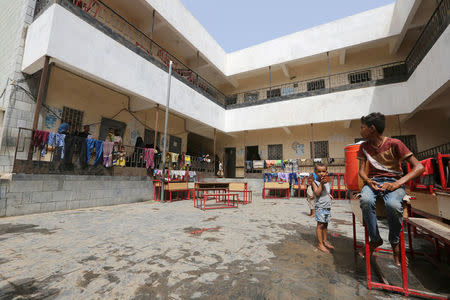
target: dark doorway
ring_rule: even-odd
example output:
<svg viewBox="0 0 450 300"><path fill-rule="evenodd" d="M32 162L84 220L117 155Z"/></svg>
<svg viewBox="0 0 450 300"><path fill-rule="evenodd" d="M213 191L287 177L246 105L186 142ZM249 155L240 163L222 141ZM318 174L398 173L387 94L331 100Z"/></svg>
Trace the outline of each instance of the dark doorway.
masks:
<svg viewBox="0 0 450 300"><path fill-rule="evenodd" d="M247 161L254 160L260 160L259 151L258 146L247 146L246 149L246 159Z"/></svg>
<svg viewBox="0 0 450 300"><path fill-rule="evenodd" d="M203 155L208 154L212 155L214 151L214 140L198 135L194 133L190 133L188 134L187 143L187 153L191 155L199 156Z"/></svg>
<svg viewBox="0 0 450 300"><path fill-rule="evenodd" d="M124 132L126 127L126 124L122 122L111 119L105 118L102 117L101 121L99 137L99 140L105 140L108 134L109 130L109 128L113 128L115 131L116 129L120 130L120 134L123 139Z"/></svg>
<svg viewBox="0 0 450 300"><path fill-rule="evenodd" d="M225 148L225 177L230 178L235 178L236 176L236 148Z"/></svg>

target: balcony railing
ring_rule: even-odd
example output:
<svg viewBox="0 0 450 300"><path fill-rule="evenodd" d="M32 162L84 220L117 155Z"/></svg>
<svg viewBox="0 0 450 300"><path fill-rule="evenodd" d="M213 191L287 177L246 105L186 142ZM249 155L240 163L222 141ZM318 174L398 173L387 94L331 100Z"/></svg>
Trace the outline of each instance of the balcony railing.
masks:
<svg viewBox="0 0 450 300"><path fill-rule="evenodd" d="M450 0L441 0L428 22L422 31L419 37L406 59L407 70L408 72L408 76L411 75L434 44L450 23Z"/></svg>
<svg viewBox="0 0 450 300"><path fill-rule="evenodd" d="M450 154L450 142L445 144L444 144L422 151L417 154L417 159L419 160L423 160L429 158L436 158L438 153L445 154Z"/></svg>
<svg viewBox="0 0 450 300"><path fill-rule="evenodd" d="M431 48L450 22L450 0L441 0L441 1L423 30L419 38L404 62L398 62L335 74L248 91L226 96L211 84L154 41L144 33L100 0L37 0L35 12L35 18L53 3L57 3L68 9L133 51L167 71L170 59L174 62L173 69L175 76L219 105L226 108L234 108L288 99L316 95L369 86L406 81Z"/></svg>
<svg viewBox="0 0 450 300"><path fill-rule="evenodd" d="M294 82L243 92L228 97L227 102L227 106L236 107L242 106L238 104L250 105L269 102L274 98L287 97L294 95L297 97L302 97L325 93L333 92L372 85L392 83L406 80L406 67L404 62L393 63L335 74Z"/></svg>
<svg viewBox="0 0 450 300"><path fill-rule="evenodd" d="M54 174L97 175L119 175L142 176L148 175L147 170L147 166L151 167L147 162L144 148L127 145L117 146L112 154L112 166L105 168L102 154L99 162L95 164L95 159L97 155L95 148L89 153L82 151L82 147L86 147L86 144L80 143L74 143L69 146L64 142L64 151L61 146L51 145L44 145L40 143L35 144L33 137L33 130L26 128L19 128L15 151L13 169L13 173ZM206 160L200 157L190 156L190 163L188 166L183 162L174 162L166 161L166 167L170 169L186 169L189 171L195 171L204 176L205 174L214 175L214 161L211 159ZM162 164L161 155L154 155L154 169L162 169ZM81 153L83 158L83 162L79 162Z"/></svg>
<svg viewBox="0 0 450 300"><path fill-rule="evenodd" d="M130 48L145 58L150 57L167 71L169 66L169 60L173 61L172 69L174 74L180 79L206 96L221 106L225 105L226 96L205 79L188 67L182 61L162 47L143 32L121 16L115 11L100 0L38 0L36 4L35 13L35 18L53 3L57 3L70 10L77 13L92 25L101 25L96 28L108 30L103 30L105 34L112 36L116 40L118 34L121 38L119 42Z"/></svg>

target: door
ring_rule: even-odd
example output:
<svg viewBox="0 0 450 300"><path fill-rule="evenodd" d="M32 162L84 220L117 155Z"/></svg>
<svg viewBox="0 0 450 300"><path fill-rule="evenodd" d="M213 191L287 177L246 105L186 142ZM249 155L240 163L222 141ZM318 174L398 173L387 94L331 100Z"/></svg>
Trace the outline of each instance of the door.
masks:
<svg viewBox="0 0 450 300"><path fill-rule="evenodd" d="M99 139L100 140L104 141L106 138L108 134L110 128L116 129L120 130L120 134L123 139L124 132L126 127L126 124L122 122L111 119L105 118L102 117L101 122L100 128Z"/></svg>
<svg viewBox="0 0 450 300"><path fill-rule="evenodd" d="M225 177L230 178L235 178L236 176L236 148L225 148L225 168L224 173L225 171Z"/></svg>

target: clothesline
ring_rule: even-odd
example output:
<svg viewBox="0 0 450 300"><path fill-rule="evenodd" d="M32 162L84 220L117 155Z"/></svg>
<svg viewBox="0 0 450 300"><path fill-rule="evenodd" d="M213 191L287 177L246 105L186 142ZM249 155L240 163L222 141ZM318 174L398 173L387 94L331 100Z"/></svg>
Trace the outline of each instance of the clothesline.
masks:
<svg viewBox="0 0 450 300"><path fill-rule="evenodd" d="M49 146L53 148L52 151L53 152L52 161L57 162L62 161L66 164L73 164L73 156L77 149L79 153L79 163L84 169L89 163L92 155L95 154L93 165L98 165L101 163L108 168L114 166L126 166L125 153L123 149L118 149L114 150L116 143L103 141L60 133L56 133L38 130L35 130L32 137L33 146L42 149L40 154L43 158L47 153ZM145 148L143 160L147 169L155 167L154 159L155 155L154 149L149 148Z"/></svg>

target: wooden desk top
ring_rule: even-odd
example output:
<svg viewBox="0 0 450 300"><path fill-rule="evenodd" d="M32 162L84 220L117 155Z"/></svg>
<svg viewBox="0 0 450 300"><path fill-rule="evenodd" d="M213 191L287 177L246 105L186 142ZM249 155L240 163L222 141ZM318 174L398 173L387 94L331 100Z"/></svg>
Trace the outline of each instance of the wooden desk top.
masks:
<svg viewBox="0 0 450 300"><path fill-rule="evenodd" d="M407 222L422 229L447 244L450 244L450 225L443 223L433 219L423 218L409 218Z"/></svg>

